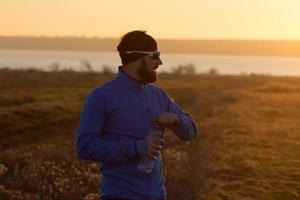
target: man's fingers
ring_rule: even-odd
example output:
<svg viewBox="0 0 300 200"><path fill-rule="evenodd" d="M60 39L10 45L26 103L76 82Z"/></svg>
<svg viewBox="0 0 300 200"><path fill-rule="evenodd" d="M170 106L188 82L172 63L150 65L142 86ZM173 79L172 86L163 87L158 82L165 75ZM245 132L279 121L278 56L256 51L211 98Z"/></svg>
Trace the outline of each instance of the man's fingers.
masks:
<svg viewBox="0 0 300 200"><path fill-rule="evenodd" d="M162 138L152 138L151 141L156 144L160 144L164 142L164 139Z"/></svg>
<svg viewBox="0 0 300 200"><path fill-rule="evenodd" d="M152 158L158 159L157 158L162 150L162 146L160 145L156 145L158 146L151 146L148 151L148 155Z"/></svg>
<svg viewBox="0 0 300 200"><path fill-rule="evenodd" d="M162 117L158 118L158 120L157 120L159 124L164 124L168 122L169 121L170 121L169 117L165 116L160 116Z"/></svg>
<svg viewBox="0 0 300 200"><path fill-rule="evenodd" d="M158 158L151 153L148 153L148 155L151 159L155 160L153 159L157 159Z"/></svg>
<svg viewBox="0 0 300 200"><path fill-rule="evenodd" d="M168 112L164 112L166 113L163 113L159 116L156 118L155 117L155 122L160 125L165 126L172 126L177 119L178 121L178 116L174 113Z"/></svg>
<svg viewBox="0 0 300 200"><path fill-rule="evenodd" d="M152 154L156 156L157 155L160 153L160 150L153 148L151 148L150 151Z"/></svg>
<svg viewBox="0 0 300 200"><path fill-rule="evenodd" d="M158 122L159 125L168 126L170 126L173 122L173 120L171 119L160 119Z"/></svg>
<svg viewBox="0 0 300 200"><path fill-rule="evenodd" d="M156 150L161 151L162 149L162 145L158 144L154 144L150 146L150 148Z"/></svg>
<svg viewBox="0 0 300 200"><path fill-rule="evenodd" d="M159 142L159 144L152 143L154 144L150 144L149 148L152 149L159 150L159 152L162 148L162 146Z"/></svg>
<svg viewBox="0 0 300 200"><path fill-rule="evenodd" d="M148 156L153 159L157 159L159 154L155 151L153 149L151 152L151 149L149 153L148 151Z"/></svg>
<svg viewBox="0 0 300 200"><path fill-rule="evenodd" d="M156 140L151 140L150 145L148 151L148 156L153 159L157 159L159 155L163 149L163 148L165 144L164 140L159 138L154 139Z"/></svg>
<svg viewBox="0 0 300 200"><path fill-rule="evenodd" d="M163 149L164 148L166 144L164 139L158 139L150 143L150 146L160 147L158 148Z"/></svg>
<svg viewBox="0 0 300 200"><path fill-rule="evenodd" d="M159 118L160 117L156 117L154 120L154 121L157 125L161 125Z"/></svg>

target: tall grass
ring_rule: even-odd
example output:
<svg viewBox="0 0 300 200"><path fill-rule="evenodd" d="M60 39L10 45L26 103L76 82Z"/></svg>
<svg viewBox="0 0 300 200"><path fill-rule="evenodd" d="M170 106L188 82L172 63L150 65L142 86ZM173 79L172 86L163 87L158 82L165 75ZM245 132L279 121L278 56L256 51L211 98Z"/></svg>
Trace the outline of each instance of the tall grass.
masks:
<svg viewBox="0 0 300 200"><path fill-rule="evenodd" d="M164 170L168 199L203 199L207 200L240 199L267 200L280 199L295 200L300 198L300 101L300 78L280 78L256 76L242 76L177 75L163 74L156 84L167 91L182 107L192 115L200 129L200 135L196 140L189 142L182 142L168 130L166 137L167 146L163 153ZM81 110L83 101L90 90L115 77L111 74L62 72L17 71L1 70L0 75L0 186L0 199L99 199L98 182L100 177L97 163L79 161L76 155L74 142L76 127Z"/></svg>

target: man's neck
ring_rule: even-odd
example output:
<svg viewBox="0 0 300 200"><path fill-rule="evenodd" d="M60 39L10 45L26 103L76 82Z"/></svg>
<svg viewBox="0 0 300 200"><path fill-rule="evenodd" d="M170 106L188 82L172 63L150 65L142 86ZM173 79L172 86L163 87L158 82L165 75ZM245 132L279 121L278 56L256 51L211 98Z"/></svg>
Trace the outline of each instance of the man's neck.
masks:
<svg viewBox="0 0 300 200"><path fill-rule="evenodd" d="M121 66L121 67L126 74L132 78L139 81L142 81L140 77L137 73L134 67L129 65L125 65Z"/></svg>

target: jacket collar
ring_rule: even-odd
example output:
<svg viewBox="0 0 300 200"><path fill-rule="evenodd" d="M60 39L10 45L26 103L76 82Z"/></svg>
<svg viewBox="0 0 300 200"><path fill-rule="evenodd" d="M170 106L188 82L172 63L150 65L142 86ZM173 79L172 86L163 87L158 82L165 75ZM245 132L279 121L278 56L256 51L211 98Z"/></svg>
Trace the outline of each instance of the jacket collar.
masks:
<svg viewBox="0 0 300 200"><path fill-rule="evenodd" d="M118 72L116 78L118 80L122 82L122 84L123 84L136 87L141 88L143 88L146 84L141 81L135 79L130 76L123 70L121 66L118 67Z"/></svg>

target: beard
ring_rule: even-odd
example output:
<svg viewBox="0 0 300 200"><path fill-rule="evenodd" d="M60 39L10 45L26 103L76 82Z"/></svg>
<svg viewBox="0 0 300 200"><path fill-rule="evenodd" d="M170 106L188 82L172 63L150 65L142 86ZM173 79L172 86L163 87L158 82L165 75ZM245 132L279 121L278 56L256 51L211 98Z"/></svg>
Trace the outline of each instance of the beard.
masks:
<svg viewBox="0 0 300 200"><path fill-rule="evenodd" d="M138 69L137 72L140 76L143 82L146 83L152 83L156 81L157 79L156 71L155 73L153 70L149 70L146 66L146 61L144 60L142 60L142 63Z"/></svg>

